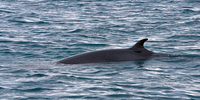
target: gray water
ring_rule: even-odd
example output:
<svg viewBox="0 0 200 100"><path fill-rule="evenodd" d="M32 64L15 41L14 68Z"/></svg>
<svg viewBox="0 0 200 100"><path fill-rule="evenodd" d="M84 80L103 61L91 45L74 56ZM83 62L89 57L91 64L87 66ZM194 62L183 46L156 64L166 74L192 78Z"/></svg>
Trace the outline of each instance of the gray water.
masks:
<svg viewBox="0 0 200 100"><path fill-rule="evenodd" d="M86 0L0 0L0 99L9 100L16 100L39 99L43 100L50 99L111 99L146 99L160 100L171 99L199 99L200 97L200 35L200 2L197 0L173 0L169 1L155 0L92 0L94 1ZM137 62L132 61L126 62L89 64L69 65L56 64L55 62L67 57L85 52L107 49L130 48L139 40L144 38L150 39L145 44L145 48L154 52L174 55L171 57L155 58L147 61Z"/></svg>

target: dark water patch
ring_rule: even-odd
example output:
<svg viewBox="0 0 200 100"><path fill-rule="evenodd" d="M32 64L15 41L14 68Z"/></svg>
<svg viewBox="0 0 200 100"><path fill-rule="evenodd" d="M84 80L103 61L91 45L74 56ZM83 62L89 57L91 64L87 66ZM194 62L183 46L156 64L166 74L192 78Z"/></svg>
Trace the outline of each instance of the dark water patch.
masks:
<svg viewBox="0 0 200 100"><path fill-rule="evenodd" d="M23 45L28 44L34 44L34 42L28 41L16 41L13 43L18 44L25 44Z"/></svg>
<svg viewBox="0 0 200 100"><path fill-rule="evenodd" d="M30 77L45 77L49 75L41 74L34 74L32 75L27 76Z"/></svg>
<svg viewBox="0 0 200 100"><path fill-rule="evenodd" d="M40 15L38 13L30 12L31 13L27 13L26 16L29 17L35 18L34 17L36 18Z"/></svg>
<svg viewBox="0 0 200 100"><path fill-rule="evenodd" d="M145 95L147 93L145 92L139 91L141 92L136 92L136 94L141 95Z"/></svg>
<svg viewBox="0 0 200 100"><path fill-rule="evenodd" d="M114 76L120 74L117 72L110 72L103 75L107 76Z"/></svg>
<svg viewBox="0 0 200 100"><path fill-rule="evenodd" d="M3 49L0 49L1 51L1 53L5 54L3 55L11 53L13 51L11 49L7 48Z"/></svg>
<svg viewBox="0 0 200 100"><path fill-rule="evenodd" d="M30 72L28 70L24 69L17 69L19 70L15 70L10 73L25 73Z"/></svg>
<svg viewBox="0 0 200 100"><path fill-rule="evenodd" d="M85 38L89 38L89 36L87 35L80 34L77 36Z"/></svg>
<svg viewBox="0 0 200 100"><path fill-rule="evenodd" d="M191 4L198 3L196 4L200 3L200 1L198 0L184 0L188 3L193 3Z"/></svg>
<svg viewBox="0 0 200 100"><path fill-rule="evenodd" d="M181 12L183 13L190 14L190 13L194 13L196 11L189 9L185 9Z"/></svg>
<svg viewBox="0 0 200 100"><path fill-rule="evenodd" d="M99 74L103 72L102 70L97 70L87 73L91 75L94 74Z"/></svg>
<svg viewBox="0 0 200 100"><path fill-rule="evenodd" d="M192 90L192 91L200 93L200 90Z"/></svg>
<svg viewBox="0 0 200 100"><path fill-rule="evenodd" d="M142 89L146 88L146 87L142 85L132 84L121 84L117 83L113 85L119 86L125 88L131 88L138 89Z"/></svg>
<svg viewBox="0 0 200 100"><path fill-rule="evenodd" d="M99 91L97 92L103 91L107 91L107 89L106 88L96 87L90 87L92 88L87 88L83 90L86 91Z"/></svg>
<svg viewBox="0 0 200 100"><path fill-rule="evenodd" d="M200 75L191 75L191 76L196 78L200 78Z"/></svg>
<svg viewBox="0 0 200 100"><path fill-rule="evenodd" d="M5 39L0 39L0 43L8 43L13 42L13 41Z"/></svg>
<svg viewBox="0 0 200 100"><path fill-rule="evenodd" d="M200 21L196 20L192 21L190 21L183 23L187 26L191 26L200 25Z"/></svg>
<svg viewBox="0 0 200 100"><path fill-rule="evenodd" d="M90 77L78 76L71 76L71 78L73 78L77 80L84 80L82 81L87 80L100 80L97 78L98 79Z"/></svg>
<svg viewBox="0 0 200 100"><path fill-rule="evenodd" d="M22 81L21 84L22 82L24 86L30 86L41 85L40 82L34 81Z"/></svg>
<svg viewBox="0 0 200 100"><path fill-rule="evenodd" d="M17 89L17 90L25 92L40 92L53 90L54 89L46 88L34 88L30 89Z"/></svg>
<svg viewBox="0 0 200 100"><path fill-rule="evenodd" d="M43 97L38 97L32 96L34 97L29 96L31 97L23 98L15 98L16 100L20 99L18 100L48 100L53 98Z"/></svg>
<svg viewBox="0 0 200 100"><path fill-rule="evenodd" d="M72 99L79 99L84 97L84 94L83 96L81 95L73 95L69 96L63 96L59 98L64 99L64 98L67 99L65 98Z"/></svg>
<svg viewBox="0 0 200 100"><path fill-rule="evenodd" d="M14 13L11 11L0 9L0 14L3 13Z"/></svg>
<svg viewBox="0 0 200 100"><path fill-rule="evenodd" d="M199 99L200 98L199 94L193 95L192 93L191 95L185 94L186 95L190 98L197 99Z"/></svg>
<svg viewBox="0 0 200 100"><path fill-rule="evenodd" d="M200 68L200 65L195 65L190 68L196 68L194 69L199 68Z"/></svg>
<svg viewBox="0 0 200 100"><path fill-rule="evenodd" d="M111 27L122 28L126 27L126 25L124 24L120 25L114 25Z"/></svg>
<svg viewBox="0 0 200 100"><path fill-rule="evenodd" d="M151 87L147 88L147 90L173 90L173 88L169 87Z"/></svg>
<svg viewBox="0 0 200 100"><path fill-rule="evenodd" d="M0 86L0 90L5 88L1 87Z"/></svg>
<svg viewBox="0 0 200 100"><path fill-rule="evenodd" d="M91 100L89 99L95 100L97 100L100 99L98 100L102 99L103 100L103 98L101 98L98 96L84 96L83 100L84 99Z"/></svg>
<svg viewBox="0 0 200 100"><path fill-rule="evenodd" d="M67 38L72 36L69 34L63 34L62 37L67 37ZM48 36L53 36L55 34L48 34Z"/></svg>
<svg viewBox="0 0 200 100"><path fill-rule="evenodd" d="M185 40L189 38L190 39L192 39L197 40L195 39L200 38L200 36L194 35L174 35L170 37L167 38L170 39L174 39Z"/></svg>
<svg viewBox="0 0 200 100"><path fill-rule="evenodd" d="M114 94L106 95L107 97L112 98L122 98L120 99L125 98L129 98L134 96L134 95L127 93L122 94L118 93L120 94Z"/></svg>

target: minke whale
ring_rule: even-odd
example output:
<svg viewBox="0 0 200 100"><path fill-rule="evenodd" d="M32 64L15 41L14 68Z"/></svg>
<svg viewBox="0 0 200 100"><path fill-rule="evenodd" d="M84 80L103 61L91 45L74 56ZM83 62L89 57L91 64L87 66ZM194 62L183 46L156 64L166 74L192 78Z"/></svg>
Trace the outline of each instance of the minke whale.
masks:
<svg viewBox="0 0 200 100"><path fill-rule="evenodd" d="M155 53L144 48L144 43L149 39L145 38L137 42L133 47L124 49L112 49L102 50L90 52L88 52L76 55L63 59L57 62L57 63L66 64L77 64L94 63L110 62L114 62L131 61L142 61L150 59Z"/></svg>

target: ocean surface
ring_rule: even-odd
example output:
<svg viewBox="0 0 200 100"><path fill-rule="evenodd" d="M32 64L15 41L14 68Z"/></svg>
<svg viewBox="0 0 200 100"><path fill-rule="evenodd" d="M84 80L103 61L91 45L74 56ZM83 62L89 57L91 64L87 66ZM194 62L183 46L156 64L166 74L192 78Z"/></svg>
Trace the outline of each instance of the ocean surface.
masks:
<svg viewBox="0 0 200 100"><path fill-rule="evenodd" d="M81 99L90 100L111 100L124 99L155 100L196 100L200 99L200 0L0 0L0 100L7 100L60 100ZM169 54L173 56L155 58L145 61L137 62L133 61L89 64L67 65L61 64L56 64L57 61L67 57L85 52L108 49L129 48L133 46L138 41L144 38L150 39L145 44L145 48L151 51L159 53Z"/></svg>

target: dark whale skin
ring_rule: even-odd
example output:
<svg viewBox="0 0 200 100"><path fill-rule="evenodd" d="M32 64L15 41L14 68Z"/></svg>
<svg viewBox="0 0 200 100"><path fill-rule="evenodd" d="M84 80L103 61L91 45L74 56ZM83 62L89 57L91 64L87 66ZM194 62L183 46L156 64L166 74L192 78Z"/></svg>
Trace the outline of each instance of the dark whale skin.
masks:
<svg viewBox="0 0 200 100"><path fill-rule="evenodd" d="M149 59L154 53L150 51L145 49L143 46L144 42L148 40L147 38L139 41L131 48L123 49L115 49L101 50L97 51L89 52L84 53L69 57L62 60L58 61L58 63L67 64L76 64L93 63L111 62L132 61L140 61Z"/></svg>

